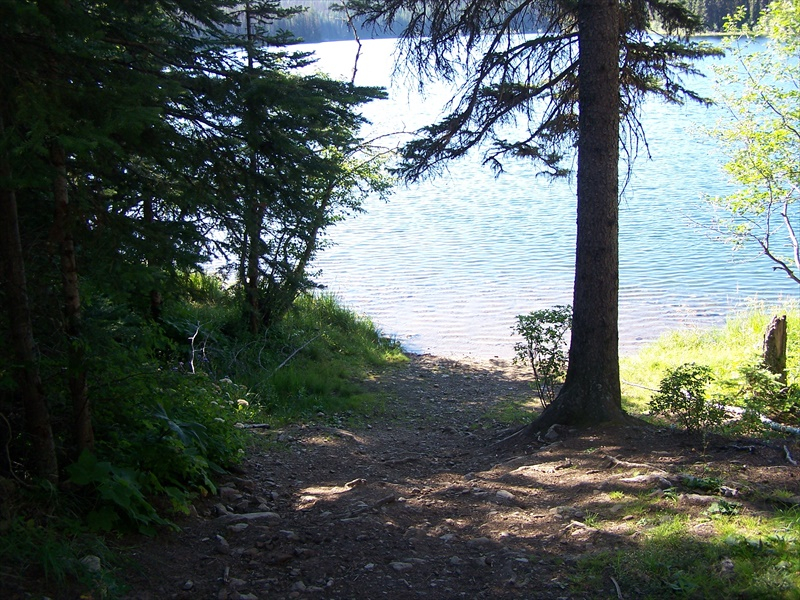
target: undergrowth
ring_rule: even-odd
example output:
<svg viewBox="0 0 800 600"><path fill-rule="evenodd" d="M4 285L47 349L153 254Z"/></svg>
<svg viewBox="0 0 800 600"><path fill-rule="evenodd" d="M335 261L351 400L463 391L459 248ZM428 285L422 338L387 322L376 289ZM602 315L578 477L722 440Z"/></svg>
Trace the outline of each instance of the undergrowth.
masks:
<svg viewBox="0 0 800 600"><path fill-rule="evenodd" d="M365 415L381 409L381 400L364 392L361 383L374 370L406 361L398 344L383 337L370 321L347 311L331 296L301 296L285 319L259 336L248 334L242 325L240 302L212 277L189 276L182 299L164 307L163 318L158 324L111 303L96 302L86 307L91 343L89 388L94 409L95 446L64 464L61 488L48 487L49 493L31 494L31 481L10 468L5 479L0 471L0 555L0 579L42 579L43 588L62 589L69 583L104 598L114 587L105 553L97 550L105 533L131 531L152 535L162 528L173 528L177 516L188 513L195 498L216 493L215 478L241 460L252 438L241 425L252 422L283 423L315 416ZM24 451L24 439L11 431L12 456Z"/></svg>
<svg viewBox="0 0 800 600"><path fill-rule="evenodd" d="M800 321L800 310L794 303L778 307L755 305L729 318L723 326L709 329L688 328L666 333L633 356L623 357L620 364L623 393L623 406L630 413L646 416L652 412L651 401L654 396L664 399L664 383L672 380L690 365L708 375L706 385L700 390L712 406L721 405L738 407L746 411L745 419L723 422L718 418L718 429L733 433L764 434L765 430L755 412L791 425L800 424L800 390L797 383L800 372L800 332L797 326ZM776 314L786 314L788 322L787 384L780 384L760 365L764 334L771 317ZM655 412L663 412L665 403L661 401Z"/></svg>

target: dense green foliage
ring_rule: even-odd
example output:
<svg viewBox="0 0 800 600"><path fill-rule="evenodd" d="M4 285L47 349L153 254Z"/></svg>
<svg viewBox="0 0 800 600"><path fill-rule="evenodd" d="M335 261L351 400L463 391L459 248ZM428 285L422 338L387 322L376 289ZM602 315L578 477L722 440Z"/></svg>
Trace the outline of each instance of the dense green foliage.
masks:
<svg viewBox="0 0 800 600"><path fill-rule="evenodd" d="M791 305L780 307L757 307L733 316L721 327L709 329L690 328L669 332L634 355L622 359L621 370L626 405L632 412L641 414L651 412L667 416L669 421L690 429L725 430L732 433L763 434L766 430L762 416L790 426L800 426L800 364L797 352L800 333L795 325L800 319L797 308ZM772 314L786 314L788 323L787 382L783 383L763 368L762 359L764 336ZM724 416L715 411L716 404L739 408L739 418L732 414Z"/></svg>
<svg viewBox="0 0 800 600"><path fill-rule="evenodd" d="M303 296L315 286L307 271L331 224L357 211L367 193L386 193L390 183L375 152L360 137L360 105L385 95L381 89L360 87L311 73L312 55L292 50L290 33L269 34L272 22L295 13L274 2L169 2L105 3L88 0L67 3L0 1L0 255L2 262L0 330L0 483L10 487L0 500L0 533L34 531L63 510L42 509L28 494L43 485L78 518L76 529L106 530L132 527L147 533L168 524L173 511L187 511L193 495L214 492L214 474L240 461L247 441L241 422L296 417L314 410L335 412L352 409L363 370L398 353L371 325L342 310L331 300ZM224 279L204 274L211 259L227 274Z"/></svg>
<svg viewBox="0 0 800 600"><path fill-rule="evenodd" d="M733 59L729 67L716 69L719 77L718 98L727 115L713 132L728 160L725 167L738 189L728 196L711 198L710 202L723 214L715 225L722 237L739 248L754 249L768 259L775 270L800 284L800 246L796 229L799 217L800 182L800 66L797 59L800 42L800 4L795 0L781 0L772 3L754 28L744 25L741 13L729 25L730 32L737 35L729 40L727 51ZM766 37L765 47L753 48L757 36Z"/></svg>

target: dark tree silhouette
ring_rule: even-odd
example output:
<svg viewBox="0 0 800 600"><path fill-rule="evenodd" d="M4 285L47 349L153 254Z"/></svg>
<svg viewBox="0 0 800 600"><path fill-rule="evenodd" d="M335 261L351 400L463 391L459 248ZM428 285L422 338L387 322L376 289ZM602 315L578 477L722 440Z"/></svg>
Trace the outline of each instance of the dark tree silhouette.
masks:
<svg viewBox="0 0 800 600"><path fill-rule="evenodd" d="M526 431L535 433L553 424L585 424L622 419L618 350L618 234L619 150L632 159L643 134L637 115L644 95L657 94L670 103L699 98L680 83L679 74L694 72L690 60L715 51L686 37L700 29L702 23L680 3L667 0L621 1L617 0L471 1L455 3L438 0L356 0L348 8L373 24L391 28L400 14L409 19L401 34L405 63L422 77L465 82L453 100L450 115L422 130L418 138L404 146L401 173L410 181L426 176L480 144L485 144L484 162L501 173L505 156L532 158L555 176L567 174L564 164L577 147L577 238L572 331L567 379L556 399ZM511 128L501 127L513 121L527 126ZM663 35L652 34L656 21Z"/></svg>

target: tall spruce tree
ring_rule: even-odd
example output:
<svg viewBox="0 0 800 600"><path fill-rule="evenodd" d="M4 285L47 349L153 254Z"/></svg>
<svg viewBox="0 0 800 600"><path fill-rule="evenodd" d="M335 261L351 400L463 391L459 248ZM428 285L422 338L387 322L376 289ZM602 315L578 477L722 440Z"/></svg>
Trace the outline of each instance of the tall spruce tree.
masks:
<svg viewBox="0 0 800 600"><path fill-rule="evenodd" d="M577 233L572 332L567 377L557 398L527 431L538 431L552 424L583 424L622 419L618 350L618 162L620 144L630 157L642 132L637 116L643 96L654 93L670 103L697 97L680 83L679 74L693 71L690 61L712 51L688 40L687 35L700 29L702 23L679 2L668 0L629 1L625 0L509 0L453 2L412 0L354 0L349 9L376 25L391 26L402 10L410 20L402 32L403 59L423 78L441 78L462 83L452 102L453 110L444 119L421 130L419 138L404 146L401 171L410 181L430 174L447 161L460 157L480 144L485 145L485 163L502 172L504 157L530 157L554 175L565 175L564 160L577 147ZM504 125L511 122L522 123L515 138ZM665 34L653 33L656 23Z"/></svg>

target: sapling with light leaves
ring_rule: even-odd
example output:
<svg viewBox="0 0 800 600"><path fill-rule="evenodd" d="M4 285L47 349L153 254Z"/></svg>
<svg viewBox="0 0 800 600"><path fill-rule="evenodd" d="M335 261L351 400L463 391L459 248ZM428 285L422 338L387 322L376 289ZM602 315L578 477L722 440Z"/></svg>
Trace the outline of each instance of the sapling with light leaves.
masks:
<svg viewBox="0 0 800 600"><path fill-rule="evenodd" d="M567 352L566 337L572 326L572 307L567 305L559 305L551 308L534 311L526 315L518 315L514 329L515 333L522 336L524 340L515 344L515 363L525 364L531 367L534 377L533 386L539 397L543 407L548 406L555 398L566 373L567 361Z"/></svg>

